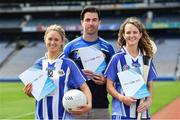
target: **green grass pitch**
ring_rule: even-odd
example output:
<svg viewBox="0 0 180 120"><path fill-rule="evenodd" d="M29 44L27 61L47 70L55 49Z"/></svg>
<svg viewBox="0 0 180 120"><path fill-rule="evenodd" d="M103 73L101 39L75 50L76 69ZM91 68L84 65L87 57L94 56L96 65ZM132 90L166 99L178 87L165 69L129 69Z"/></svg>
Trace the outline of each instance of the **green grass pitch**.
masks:
<svg viewBox="0 0 180 120"><path fill-rule="evenodd" d="M23 87L25 86L21 83L0 83L0 119L12 119L10 120L17 119L34 119L35 103L34 99L32 98L30 98L23 93ZM180 96L180 82L176 81L178 82L154 82L154 92L153 103L151 106L150 110L151 114L153 114L161 109L166 105L179 96ZM111 97L109 97L109 100L111 104ZM110 110L111 112L111 108L110 106Z"/></svg>
<svg viewBox="0 0 180 120"><path fill-rule="evenodd" d="M175 81L177 82L154 82L154 91L153 102L150 109L150 113L153 114L157 112L161 109L166 105L177 98L178 97L180 97L180 81Z"/></svg>
<svg viewBox="0 0 180 120"><path fill-rule="evenodd" d="M33 98L30 98L23 93L23 89L24 85L21 83L0 83L0 119L33 119L34 117L34 108L35 110L34 104L35 102Z"/></svg>

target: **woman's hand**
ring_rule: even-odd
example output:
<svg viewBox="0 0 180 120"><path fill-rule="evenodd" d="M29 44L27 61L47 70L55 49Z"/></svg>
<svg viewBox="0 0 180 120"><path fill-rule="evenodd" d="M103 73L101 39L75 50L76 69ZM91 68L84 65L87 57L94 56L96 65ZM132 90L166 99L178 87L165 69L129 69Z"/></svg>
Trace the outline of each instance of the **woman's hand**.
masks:
<svg viewBox="0 0 180 120"><path fill-rule="evenodd" d="M71 113L73 115L81 115L88 112L92 109L92 105L87 105L89 104L81 106L80 106L76 108L69 111L69 113Z"/></svg>
<svg viewBox="0 0 180 120"><path fill-rule="evenodd" d="M134 103L137 102L137 99L136 99L132 97L124 96L121 101L125 104L129 106Z"/></svg>
<svg viewBox="0 0 180 120"><path fill-rule="evenodd" d="M31 95L32 89L32 83L27 84L23 89L23 92L29 96L29 97L33 97L32 93Z"/></svg>
<svg viewBox="0 0 180 120"><path fill-rule="evenodd" d="M152 100L151 99L147 99L145 100L138 106L137 111L138 112L142 113L143 112L147 110L150 106L152 102Z"/></svg>
<svg viewBox="0 0 180 120"><path fill-rule="evenodd" d="M88 83L83 83L80 88L81 91L86 95L87 99L87 104L82 106L77 106L79 107L70 110L69 113L73 114L74 115L81 115L88 112L92 109L92 96L89 88L87 84ZM76 104L75 102L74 104Z"/></svg>

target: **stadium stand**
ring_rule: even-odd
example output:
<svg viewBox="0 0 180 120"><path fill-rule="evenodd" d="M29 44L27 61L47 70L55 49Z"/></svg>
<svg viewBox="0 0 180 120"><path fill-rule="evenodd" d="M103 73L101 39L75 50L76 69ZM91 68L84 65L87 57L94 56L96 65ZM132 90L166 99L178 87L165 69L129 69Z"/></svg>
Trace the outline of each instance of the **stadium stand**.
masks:
<svg viewBox="0 0 180 120"><path fill-rule="evenodd" d="M162 43L160 44L158 44L158 50L156 55L154 59L155 64L158 75L160 79L164 79L168 78L171 79L175 79L175 71L177 59L175 58L177 58L180 51L180 40L178 39L164 39Z"/></svg>
<svg viewBox="0 0 180 120"><path fill-rule="evenodd" d="M7 46L7 43L3 43L5 42L1 43L0 44L0 52L1 50L0 59L1 57L0 62L0 66L2 66L3 62L6 61L6 60L8 57L9 56L12 54L15 49L15 47L9 46Z"/></svg>
<svg viewBox="0 0 180 120"><path fill-rule="evenodd" d="M102 17L102 23L99 29L99 35L111 42L117 52L116 44L117 36L120 24L126 18L131 16L135 16L139 18L145 25L145 26L152 37L156 42L158 46L158 50L157 54L154 59L154 62L157 69L159 80L168 79L174 80L180 76L180 71L177 63L180 63L178 58L178 54L180 54L180 46L179 48L180 40L180 4L179 0L135 0L87 0L27 0L0 0L0 41L1 39L0 48L1 52L0 57L0 79L13 78L17 80L17 76L22 72L29 67L34 63L36 59L44 55L45 49L42 43L43 33L46 27L51 24L60 24L65 28L68 40L71 40L81 35L81 28L79 19L80 12L83 7L87 5L92 5L97 7L101 9Z"/></svg>
<svg viewBox="0 0 180 120"><path fill-rule="evenodd" d="M40 42L34 44L30 43L25 47L20 50L16 50L11 56L8 56L11 58L7 59L5 60L7 60L4 64L2 68L0 69L1 79L2 77L9 78L16 78L17 80L17 75L18 75L24 71L29 67L39 58L43 56L45 52L45 48L44 43Z"/></svg>

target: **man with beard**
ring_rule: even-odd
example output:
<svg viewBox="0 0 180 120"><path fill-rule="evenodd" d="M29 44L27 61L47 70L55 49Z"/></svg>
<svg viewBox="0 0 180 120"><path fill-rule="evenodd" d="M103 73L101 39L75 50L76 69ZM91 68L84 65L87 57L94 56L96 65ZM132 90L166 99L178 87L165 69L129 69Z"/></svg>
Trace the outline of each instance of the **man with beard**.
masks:
<svg viewBox="0 0 180 120"><path fill-rule="evenodd" d="M100 17L100 12L97 8L93 7L86 7L82 10L81 15L81 23L83 31L82 32L82 36L79 37L73 40L66 45L64 49L64 54L68 57L72 59L84 73L87 77L89 80L85 82L87 83L91 91L92 95L92 108L93 108L90 112L83 116L83 119L109 119L108 104L109 104L107 96L106 85L106 78L103 74L107 64L109 63L111 57L114 53L114 50L111 44L106 41L102 38L98 36L98 28L101 22ZM82 61L81 57L79 53L79 50L86 47L93 47L98 49L103 54L105 63L105 66L102 71L102 74L99 74L91 70L85 69L82 63ZM89 51L85 51L87 52L87 56L91 54Z"/></svg>

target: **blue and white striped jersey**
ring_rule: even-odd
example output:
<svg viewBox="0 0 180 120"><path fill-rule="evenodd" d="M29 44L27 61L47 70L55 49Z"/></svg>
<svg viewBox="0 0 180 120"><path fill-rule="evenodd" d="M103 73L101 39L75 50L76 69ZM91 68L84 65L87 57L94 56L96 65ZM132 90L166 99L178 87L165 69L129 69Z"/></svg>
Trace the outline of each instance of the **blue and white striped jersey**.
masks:
<svg viewBox="0 0 180 120"><path fill-rule="evenodd" d="M113 56L109 63L105 72L105 75L111 80L115 83L115 87L118 92L122 94L124 94L122 90L121 84L120 84L117 73L122 71L128 69L135 67L139 67L142 74L143 72L143 64L144 66L143 58L143 54L142 54L139 49L139 55L135 58L132 57L128 52L125 47L121 48L119 52L118 52L114 55ZM128 106L122 103L118 100L114 98L113 97L112 104L112 115L113 119L118 119L121 117L123 120L123 117L120 116L126 116L125 117L124 119L129 118L136 118L137 116L137 114L136 109L139 104L139 100L134 104L130 106ZM156 72L153 64L151 61L147 82L154 80L156 77ZM142 114L142 118L149 118L149 115L148 110Z"/></svg>
<svg viewBox="0 0 180 120"><path fill-rule="evenodd" d="M57 87L55 91L54 91L44 98L39 101L36 101L36 110L35 115L36 119L62 119L65 114L65 112L62 103L62 98L65 92L66 91L70 89L76 88L77 90L84 82L85 84L86 79L84 76L84 74L79 70L77 66L73 61L69 59L64 57L64 54L61 54L57 59L53 60L48 60L46 55L42 58L38 59L35 64L36 65L38 65L42 70L46 72L49 77L53 80Z"/></svg>

